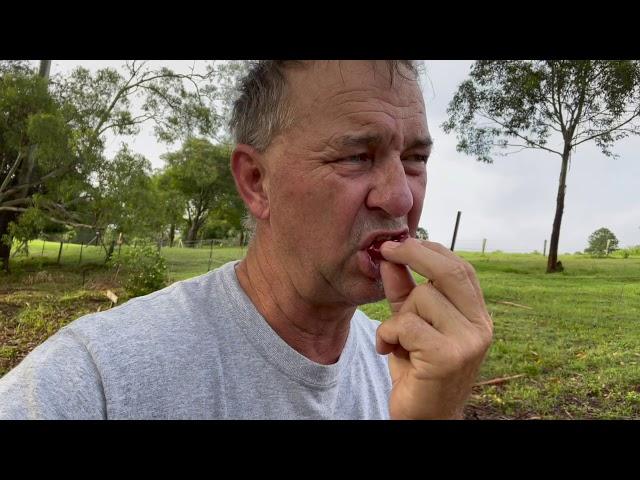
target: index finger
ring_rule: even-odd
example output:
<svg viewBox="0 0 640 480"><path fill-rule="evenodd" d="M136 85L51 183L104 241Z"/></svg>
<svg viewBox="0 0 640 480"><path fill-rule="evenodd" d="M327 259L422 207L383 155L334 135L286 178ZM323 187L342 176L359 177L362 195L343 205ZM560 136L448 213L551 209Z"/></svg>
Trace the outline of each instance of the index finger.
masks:
<svg viewBox="0 0 640 480"><path fill-rule="evenodd" d="M466 270L461 264L450 259L441 254L422 245L418 239L409 238L403 242L385 242L381 247L380 251L384 258L390 262L407 265L413 270L431 280L435 285L462 314L471 322L485 324L487 321L484 307L481 300L477 298L476 292L469 278Z"/></svg>
<svg viewBox="0 0 640 480"><path fill-rule="evenodd" d="M416 283L407 266L390 262L381 259L380 266L380 272L385 294L393 313L398 313L404 302L416 286Z"/></svg>

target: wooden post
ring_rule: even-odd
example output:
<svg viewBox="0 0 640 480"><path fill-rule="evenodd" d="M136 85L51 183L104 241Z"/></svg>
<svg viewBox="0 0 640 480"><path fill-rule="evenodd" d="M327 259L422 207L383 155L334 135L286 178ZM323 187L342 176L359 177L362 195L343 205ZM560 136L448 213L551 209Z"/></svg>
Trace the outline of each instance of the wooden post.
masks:
<svg viewBox="0 0 640 480"><path fill-rule="evenodd" d="M456 241L459 224L460 219L461 215L461 211L458 211L457 214L456 221L454 229L454 233L453 236L450 250L454 252L455 243Z"/></svg>
<svg viewBox="0 0 640 480"><path fill-rule="evenodd" d="M487 240L486 237L484 240L483 238L482 249L482 255L486 254L485 253L485 249Z"/></svg>
<svg viewBox="0 0 640 480"><path fill-rule="evenodd" d="M45 255L44 254L44 252L46 241L47 240L43 240L43 243L41 256Z"/></svg>
<svg viewBox="0 0 640 480"><path fill-rule="evenodd" d="M57 263L59 266L60 262L61 256L63 245L63 240L61 240L60 243L59 251L57 259Z"/></svg>
<svg viewBox="0 0 640 480"><path fill-rule="evenodd" d="M607 257L609 255L609 251L610 243L611 239L607 239L606 249L606 253Z"/></svg>
<svg viewBox="0 0 640 480"><path fill-rule="evenodd" d="M79 264L81 264L82 258L83 247L83 243L82 241L81 246L79 258ZM83 287L84 285L84 279L83 281Z"/></svg>
<svg viewBox="0 0 640 480"><path fill-rule="evenodd" d="M212 258L213 244L213 238L211 241L210 250L210 254L209 258L208 269L207 271L210 271L211 267Z"/></svg>
<svg viewBox="0 0 640 480"><path fill-rule="evenodd" d="M545 238L544 243L543 252L543 256L546 256L547 238L546 240Z"/></svg>

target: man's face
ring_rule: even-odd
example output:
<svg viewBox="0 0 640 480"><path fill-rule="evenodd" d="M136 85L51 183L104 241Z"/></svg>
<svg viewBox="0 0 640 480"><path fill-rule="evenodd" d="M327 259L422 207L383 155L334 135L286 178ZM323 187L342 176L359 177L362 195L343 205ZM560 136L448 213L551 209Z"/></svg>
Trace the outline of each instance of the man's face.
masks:
<svg viewBox="0 0 640 480"><path fill-rule="evenodd" d="M384 298L378 263L367 251L372 242L387 237L415 236L422 208L426 186L426 159L430 152L430 140L422 95L417 82L396 75L391 86L386 62L314 62L305 69L292 69L287 72L290 87L289 92L295 119L293 127L277 137L265 152L266 188L269 200L269 221L275 255L302 296L312 303L359 305ZM414 78L408 71L403 76Z"/></svg>

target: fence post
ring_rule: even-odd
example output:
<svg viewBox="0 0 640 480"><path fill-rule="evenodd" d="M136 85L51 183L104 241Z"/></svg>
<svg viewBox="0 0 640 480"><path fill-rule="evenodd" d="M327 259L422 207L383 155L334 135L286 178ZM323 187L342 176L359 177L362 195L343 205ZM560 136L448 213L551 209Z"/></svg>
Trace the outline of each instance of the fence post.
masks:
<svg viewBox="0 0 640 480"><path fill-rule="evenodd" d="M61 239L60 244L59 251L57 259L57 264L59 265L60 263L61 255L64 241L62 240Z"/></svg>
<svg viewBox="0 0 640 480"><path fill-rule="evenodd" d="M546 240L545 238L544 243L543 252L543 256L546 256L547 238Z"/></svg>
<svg viewBox="0 0 640 480"><path fill-rule="evenodd" d="M81 264L82 258L83 247L83 243L82 241L81 246L79 257L79 264ZM84 279L83 281L83 287L84 285Z"/></svg>
<svg viewBox="0 0 640 480"><path fill-rule="evenodd" d="M209 257L208 270L206 271L210 271L211 267L212 258L213 244L213 239L211 240L210 249L210 255Z"/></svg>
<svg viewBox="0 0 640 480"><path fill-rule="evenodd" d="M41 256L45 255L44 254L44 252L46 241L47 240L43 240L43 243Z"/></svg>
<svg viewBox="0 0 640 480"><path fill-rule="evenodd" d="M461 211L458 211L457 214L456 221L454 229L454 233L453 236L450 251L454 251L455 244L459 225L459 223L461 215Z"/></svg>
<svg viewBox="0 0 640 480"><path fill-rule="evenodd" d="M609 251L610 243L611 239L607 239L606 249L606 253L607 257L609 255Z"/></svg>
<svg viewBox="0 0 640 480"><path fill-rule="evenodd" d="M485 249L487 240L486 237L484 240L483 238L482 247L482 255L486 254L485 253Z"/></svg>

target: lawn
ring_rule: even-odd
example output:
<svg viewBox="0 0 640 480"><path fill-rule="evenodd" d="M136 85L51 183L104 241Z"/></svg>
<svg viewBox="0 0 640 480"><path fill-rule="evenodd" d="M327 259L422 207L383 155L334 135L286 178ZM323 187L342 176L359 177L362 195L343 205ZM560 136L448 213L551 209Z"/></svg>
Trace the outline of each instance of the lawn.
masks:
<svg viewBox="0 0 640 480"><path fill-rule="evenodd" d="M579 255L560 256L566 272L552 275L544 274L546 259L540 254L458 253L476 268L495 327L494 341L479 376L480 385L475 388L466 413L468 418L540 418L545 419L640 418L640 257L595 259ZM84 247L80 263L80 245L63 245L60 266L56 264L60 244L32 242L29 257L12 258L12 273L8 276L0 274L0 377L14 366L32 349L65 324L83 314L108 308L112 305L103 292L110 289L126 301L126 296L119 285L120 279L100 264L104 252L96 247ZM167 260L170 282L198 275L244 255L241 248L208 247L200 249L165 248L160 251ZM383 320L390 314L385 301L361 307L372 318Z"/></svg>

